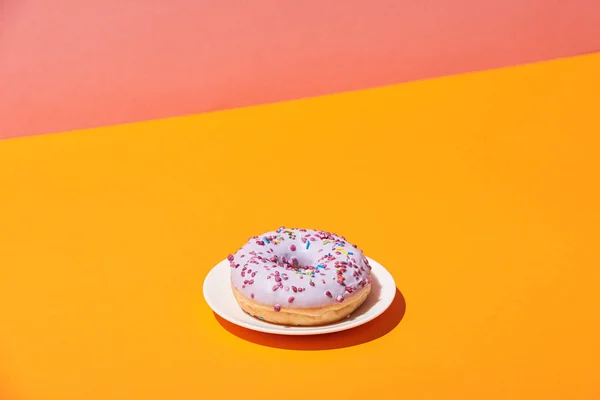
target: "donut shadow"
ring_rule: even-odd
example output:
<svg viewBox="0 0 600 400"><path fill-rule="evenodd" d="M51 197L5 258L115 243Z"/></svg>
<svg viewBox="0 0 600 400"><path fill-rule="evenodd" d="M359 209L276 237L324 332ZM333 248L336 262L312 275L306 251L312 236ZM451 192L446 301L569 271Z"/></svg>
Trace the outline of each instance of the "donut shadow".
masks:
<svg viewBox="0 0 600 400"><path fill-rule="evenodd" d="M403 318L406 310L406 301L400 290L396 288L394 299L389 308L376 318L362 325L348 330L320 335L295 336L281 335L260 332L244 328L234 324L214 314L220 325L231 334L241 339L255 344L274 348L290 350L330 350L351 347L370 342L380 338L384 336L396 328ZM378 301L381 287L377 281L365 303L349 318L353 319L367 312Z"/></svg>
<svg viewBox="0 0 600 400"><path fill-rule="evenodd" d="M7 373L6 375L0 368L0 399L5 400L7 400L16 399L15 394L15 393L10 390L9 389L9 381Z"/></svg>

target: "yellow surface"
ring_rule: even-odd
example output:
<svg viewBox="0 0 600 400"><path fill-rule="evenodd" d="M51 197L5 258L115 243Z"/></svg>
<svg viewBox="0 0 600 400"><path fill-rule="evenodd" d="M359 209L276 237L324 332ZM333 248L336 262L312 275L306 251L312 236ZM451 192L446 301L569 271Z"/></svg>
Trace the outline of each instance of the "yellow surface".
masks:
<svg viewBox="0 0 600 400"><path fill-rule="evenodd" d="M600 117L600 54L540 64L414 83L387 88L211 114L0 142L0 397L4 399L207 399L231 397L249 399L600 399L599 235ZM282 225L324 228L343 234L392 271L406 302L406 313L396 328L388 332L403 309L400 304L366 329L320 338L282 338L246 333L217 321L202 299L201 285L209 269L253 235Z"/></svg>

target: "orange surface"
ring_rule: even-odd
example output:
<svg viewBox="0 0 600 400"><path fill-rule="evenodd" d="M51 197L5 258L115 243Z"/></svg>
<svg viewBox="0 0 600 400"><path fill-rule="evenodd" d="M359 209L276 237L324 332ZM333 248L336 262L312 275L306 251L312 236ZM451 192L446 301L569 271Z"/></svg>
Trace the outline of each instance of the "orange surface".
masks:
<svg viewBox="0 0 600 400"><path fill-rule="evenodd" d="M600 54L577 58L314 99L195 116L0 142L0 396L4 399L193 399L230 398L258 399L448 399L599 399L599 227L600 119L598 115ZM405 302L398 299L390 311L368 326L329 337L281 338L245 332L218 321L202 300L201 285L208 270L251 235L280 225L319 227L343 233L393 273Z"/></svg>
<svg viewBox="0 0 600 400"><path fill-rule="evenodd" d="M600 51L600 0L570 0L566 1L524 0L483 1L479 0L353 0L335 1L313 0L172 0L166 1L124 0L0 0L0 138L48 133L184 115L393 84L413 80L500 67Z"/></svg>

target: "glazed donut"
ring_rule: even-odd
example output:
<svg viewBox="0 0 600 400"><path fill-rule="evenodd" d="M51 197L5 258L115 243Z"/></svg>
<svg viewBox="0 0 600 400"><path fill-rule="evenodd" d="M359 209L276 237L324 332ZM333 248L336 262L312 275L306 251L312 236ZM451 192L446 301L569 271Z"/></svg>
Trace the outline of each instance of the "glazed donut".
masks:
<svg viewBox="0 0 600 400"><path fill-rule="evenodd" d="M288 229L282 227L277 230L253 237L234 254L227 255L231 270L231 288L238 305L247 313L261 320L281 325L304 326L322 325L338 321L348 316L365 301L371 290L371 265L358 247L347 242L345 238L325 231L302 229Z"/></svg>

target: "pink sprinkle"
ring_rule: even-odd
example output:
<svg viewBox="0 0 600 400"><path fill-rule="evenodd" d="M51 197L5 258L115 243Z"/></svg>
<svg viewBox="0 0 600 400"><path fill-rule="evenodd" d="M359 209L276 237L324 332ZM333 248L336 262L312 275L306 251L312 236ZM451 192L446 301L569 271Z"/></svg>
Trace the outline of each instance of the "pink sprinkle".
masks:
<svg viewBox="0 0 600 400"><path fill-rule="evenodd" d="M266 279L271 279L271 275L270 275L266 277L268 278Z"/></svg>
<svg viewBox="0 0 600 400"><path fill-rule="evenodd" d="M251 293L251 299L254 299L254 295L255 294Z"/></svg>
<svg viewBox="0 0 600 400"><path fill-rule="evenodd" d="M256 276L256 272L252 272L251 276L254 277Z"/></svg>
<svg viewBox="0 0 600 400"><path fill-rule="evenodd" d="M231 262L232 261L234 260L234 256L231 254L230 253L227 257L227 260Z"/></svg>
<svg viewBox="0 0 600 400"><path fill-rule="evenodd" d="M275 285L272 287L272 291L277 291L275 290L279 289L279 285Z"/></svg>
<svg viewBox="0 0 600 400"><path fill-rule="evenodd" d="M279 312L280 312L281 308L280 305L276 304L274 306L274 311Z"/></svg>
<svg viewBox="0 0 600 400"><path fill-rule="evenodd" d="M292 296L291 295L288 299L288 302L291 303L294 301L294 297Z"/></svg>
<svg viewBox="0 0 600 400"><path fill-rule="evenodd" d="M277 282L281 282L281 280L280 276L275 276L275 281Z"/></svg>
<svg viewBox="0 0 600 400"><path fill-rule="evenodd" d="M248 284L253 284L254 282L253 278L252 280L251 278L248 282Z"/></svg>
<svg viewBox="0 0 600 400"><path fill-rule="evenodd" d="M325 292L326 296L327 296L331 298L332 298L332 295L330 291L327 291Z"/></svg>
<svg viewBox="0 0 600 400"><path fill-rule="evenodd" d="M296 246L293 244L292 243L289 247L290 251L296 251Z"/></svg>
<svg viewBox="0 0 600 400"><path fill-rule="evenodd" d="M293 291L293 292L297 292L298 291L297 287L293 286L291 287Z"/></svg>
<svg viewBox="0 0 600 400"><path fill-rule="evenodd" d="M290 289L290 287L289 286L285 286L284 289L285 291L289 291Z"/></svg>
<svg viewBox="0 0 600 400"><path fill-rule="evenodd" d="M344 297L340 295L339 294L336 298L336 301L340 302L340 303L344 301Z"/></svg>
<svg viewBox="0 0 600 400"><path fill-rule="evenodd" d="M310 286L315 286L315 283L312 281L309 282Z"/></svg>
<svg viewBox="0 0 600 400"><path fill-rule="evenodd" d="M302 237L301 239L303 243L306 243L307 241L306 237Z"/></svg>
<svg viewBox="0 0 600 400"><path fill-rule="evenodd" d="M271 262L277 262L277 258L278 259L276 255L273 255L270 259Z"/></svg>
<svg viewBox="0 0 600 400"><path fill-rule="evenodd" d="M263 246L265 245L264 241L260 240L257 240L256 243L258 245Z"/></svg>

